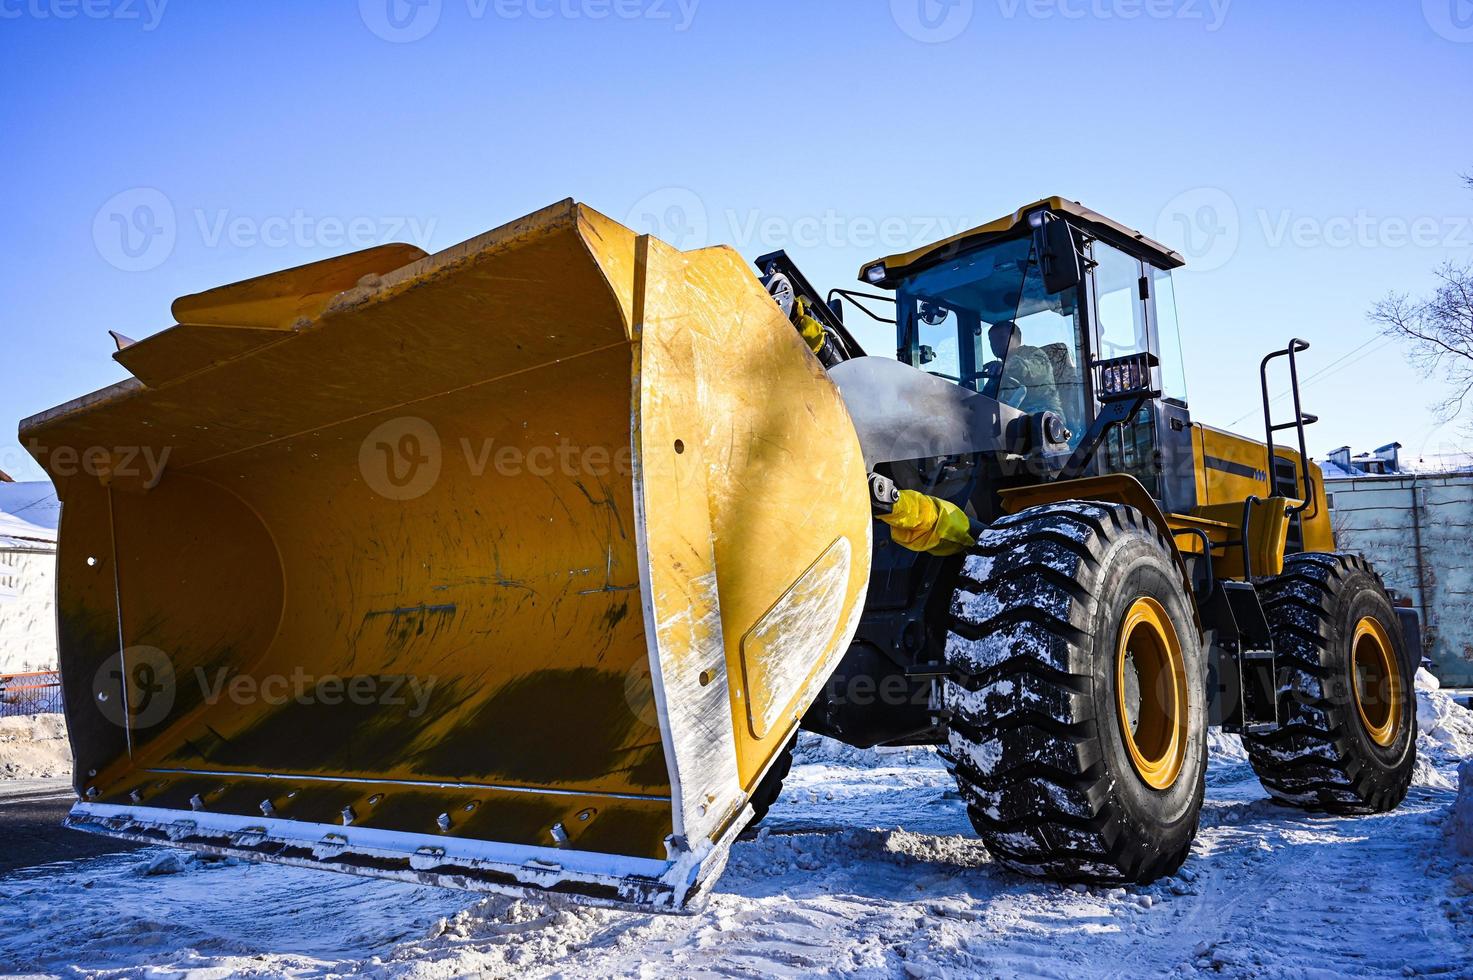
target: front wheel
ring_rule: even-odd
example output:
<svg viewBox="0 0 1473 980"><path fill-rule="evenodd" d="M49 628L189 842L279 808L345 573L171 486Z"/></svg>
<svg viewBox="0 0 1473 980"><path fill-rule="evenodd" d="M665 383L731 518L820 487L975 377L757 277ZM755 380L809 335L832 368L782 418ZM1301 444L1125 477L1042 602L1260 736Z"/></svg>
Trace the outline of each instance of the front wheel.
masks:
<svg viewBox="0 0 1473 980"><path fill-rule="evenodd" d="M1037 507L1003 519L983 533L967 559L953 604L945 702L951 714L948 746L973 825L993 855L1016 869L1063 880L1114 883L1150 881L1179 869L1196 834L1205 785L1206 754L1205 664L1190 601L1169 543L1139 511L1123 505L1074 501Z"/></svg>

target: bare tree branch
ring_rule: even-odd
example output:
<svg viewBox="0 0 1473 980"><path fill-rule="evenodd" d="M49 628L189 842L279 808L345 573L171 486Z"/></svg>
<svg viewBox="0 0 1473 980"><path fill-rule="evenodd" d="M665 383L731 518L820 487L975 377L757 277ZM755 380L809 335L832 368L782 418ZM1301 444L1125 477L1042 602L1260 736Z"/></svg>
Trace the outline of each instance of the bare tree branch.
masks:
<svg viewBox="0 0 1473 980"><path fill-rule="evenodd" d="M1473 262L1460 264L1450 261L1435 271L1438 283L1431 296L1417 300L1404 293L1391 293L1374 305L1368 316L1380 326L1382 334L1408 342L1408 357L1425 376L1446 382L1450 389L1448 396L1432 408L1444 422L1463 416L1473 395ZM1462 178L1473 190L1473 170Z"/></svg>

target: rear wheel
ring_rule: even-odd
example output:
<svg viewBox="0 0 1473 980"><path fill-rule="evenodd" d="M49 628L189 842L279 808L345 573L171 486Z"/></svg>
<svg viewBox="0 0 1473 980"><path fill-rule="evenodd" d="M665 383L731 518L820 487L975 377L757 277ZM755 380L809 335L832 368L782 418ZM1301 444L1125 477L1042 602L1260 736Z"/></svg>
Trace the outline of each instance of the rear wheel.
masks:
<svg viewBox="0 0 1473 980"><path fill-rule="evenodd" d="M1206 765L1204 662L1189 598L1168 542L1137 510L1123 505L1069 501L1031 509L1003 519L985 532L968 558L953 602L946 704L951 713L948 746L972 822L992 854L1016 869L1066 880L1143 883L1173 872L1184 862L1197 829Z"/></svg>
<svg viewBox="0 0 1473 980"><path fill-rule="evenodd" d="M1283 574L1259 586L1273 636L1279 675L1288 686L1289 702L1284 726L1266 735L1242 737L1252 764L1267 792L1281 803L1338 813L1366 813L1393 810L1407 794L1415 761L1416 705L1413 673L1395 611L1381 581L1369 564L1357 556L1337 554L1304 554L1287 557Z"/></svg>

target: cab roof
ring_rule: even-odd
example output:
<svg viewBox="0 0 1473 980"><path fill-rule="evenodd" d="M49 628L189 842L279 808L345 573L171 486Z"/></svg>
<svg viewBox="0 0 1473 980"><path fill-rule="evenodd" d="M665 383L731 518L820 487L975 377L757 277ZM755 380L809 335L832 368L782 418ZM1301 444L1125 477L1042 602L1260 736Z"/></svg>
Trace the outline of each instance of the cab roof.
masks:
<svg viewBox="0 0 1473 980"><path fill-rule="evenodd" d="M1026 227L1029 215L1044 209L1067 217L1078 227L1142 257L1163 268L1173 269L1186 265L1185 259L1177 252L1135 230L1129 228L1074 201L1056 196L1034 202L996 220L921 248L865 263L860 269L860 280L868 282L864 272L882 261L886 276L871 285L893 287L906 275L947 259L966 249L1015 236L1020 227Z"/></svg>

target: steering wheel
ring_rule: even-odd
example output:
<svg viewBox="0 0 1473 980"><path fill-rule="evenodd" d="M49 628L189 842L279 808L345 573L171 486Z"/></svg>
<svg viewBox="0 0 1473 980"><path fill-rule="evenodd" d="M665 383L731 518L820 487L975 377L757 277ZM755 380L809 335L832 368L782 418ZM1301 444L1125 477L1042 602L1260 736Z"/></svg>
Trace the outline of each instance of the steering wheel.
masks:
<svg viewBox="0 0 1473 980"><path fill-rule="evenodd" d="M1027 398L1029 393L1029 388L1011 375L1005 375L1002 384L999 388L999 400L1015 408L1020 407ZM1011 387L1008 382L1012 382Z"/></svg>
<svg viewBox="0 0 1473 980"><path fill-rule="evenodd" d="M1029 388L1012 370L1000 361L994 360L984 365L980 375L990 383L997 379L998 399L1017 408L1027 397Z"/></svg>

